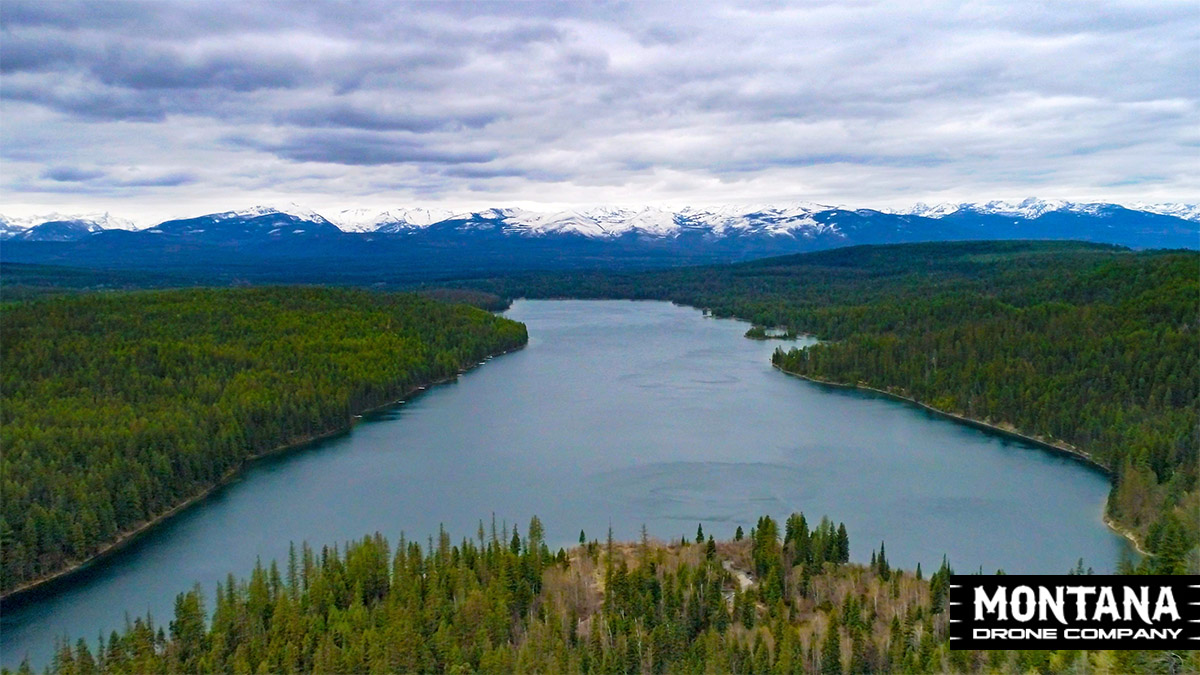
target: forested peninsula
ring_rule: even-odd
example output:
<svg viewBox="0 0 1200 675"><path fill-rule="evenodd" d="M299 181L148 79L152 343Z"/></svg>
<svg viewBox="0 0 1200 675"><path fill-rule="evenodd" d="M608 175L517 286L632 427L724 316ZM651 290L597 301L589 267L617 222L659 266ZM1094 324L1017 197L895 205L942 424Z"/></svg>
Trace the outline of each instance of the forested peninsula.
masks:
<svg viewBox="0 0 1200 675"><path fill-rule="evenodd" d="M4 303L0 310L5 335L0 350L0 440L4 498L0 521L0 589L5 595L71 569L231 477L250 458L347 429L356 415L400 399L421 386L447 379L491 355L518 348L527 342L525 326L477 308L406 295L318 287L273 287L250 289L210 289L80 294Z"/></svg>
<svg viewBox="0 0 1200 675"><path fill-rule="evenodd" d="M469 673L921 673L944 672L1081 673L1181 672L1198 669L1197 652L1044 650L972 651L949 649L947 606L951 568L945 560L930 576L891 568L882 542L867 565L848 564L850 538L844 526L794 513L782 524L763 516L745 537L740 527L731 541L718 542L700 526L694 539L673 542L603 543L580 532L581 546L551 553L542 524L535 516L524 531L480 523L476 537L455 543L444 530L426 543L401 539L394 547L378 533L342 547L293 548L286 563L255 566L249 577L219 584L210 606L199 588L177 596L173 617L161 622L143 616L98 641L61 641L49 672L58 674L171 672Z"/></svg>
<svg viewBox="0 0 1200 675"><path fill-rule="evenodd" d="M1153 555L1146 564L1159 573L1200 572L1197 477L1200 449L1196 420L1200 418L1200 350L1200 254L1193 251L1132 251L1119 247L1072 242L1015 242L956 242L855 247L727 265L630 273L533 274L466 282L468 286L511 297L625 298L670 300L726 316L818 336L821 344L777 353L773 362L783 370L819 380L877 389L916 400L935 409L1074 449L1109 471L1114 479L1106 513L1109 520Z"/></svg>

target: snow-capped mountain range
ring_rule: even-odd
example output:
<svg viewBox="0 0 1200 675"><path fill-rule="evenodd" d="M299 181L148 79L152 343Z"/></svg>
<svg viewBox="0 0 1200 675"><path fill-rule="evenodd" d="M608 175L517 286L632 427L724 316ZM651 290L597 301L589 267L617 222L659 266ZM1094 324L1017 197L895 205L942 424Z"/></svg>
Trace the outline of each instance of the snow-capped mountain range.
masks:
<svg viewBox="0 0 1200 675"><path fill-rule="evenodd" d="M627 268L727 262L864 244L1008 239L1076 240L1138 248L1200 249L1200 207L1183 203L1133 207L1099 203L1076 203L1030 199L1018 202L925 205L894 211L837 207L803 202L668 209L608 207L547 212L502 207L462 213L423 208L357 209L320 213L296 205L264 206L167 221L139 229L109 214L61 215L20 219L0 218L0 262L174 271L188 275L224 275L233 280L253 276L278 280L322 282L330 278L353 278L356 283L379 283L381 279L426 280L453 275L475 275L520 270Z"/></svg>
<svg viewBox="0 0 1200 675"><path fill-rule="evenodd" d="M602 207L554 212L543 212L506 208L457 213L449 210L420 208L370 209L346 209L326 216L298 205L266 206L199 216L217 222L243 221L286 214L296 221L330 224L347 233L403 233L450 222L461 224L484 222L500 224L506 234L538 236L567 234L602 239L632 234L649 237L675 237L687 231L701 231L714 237L753 233L767 235L812 236L836 230L836 224L815 217L822 214L853 213L861 216L873 214L941 219L967 215L989 215L1035 220L1052 213L1100 216L1117 209L1156 214L1200 223L1200 204L1133 204L1124 207L1105 203L1077 203L1059 200L1028 199L1018 202L916 204L911 208L899 210L854 209L805 202L670 209L653 207L635 208ZM107 213L73 214L54 213L36 216L12 217L0 215L0 238L33 241L62 241L78 239L104 230L157 230L162 224L139 229L132 221Z"/></svg>
<svg viewBox="0 0 1200 675"><path fill-rule="evenodd" d="M1075 203L1062 200L1045 200L1031 198L1018 202L997 200L984 203L941 203L934 205L919 203L908 209L888 212L904 215L915 215L932 218L941 218L962 212L1032 219L1038 218L1049 213L1060 212L1100 215L1108 209L1119 205L1104 203ZM1191 209L1195 219L1200 220L1200 214L1194 206L1179 204L1159 204L1139 208L1125 207L1130 209L1162 214L1177 215L1168 212L1173 209L1180 213Z"/></svg>

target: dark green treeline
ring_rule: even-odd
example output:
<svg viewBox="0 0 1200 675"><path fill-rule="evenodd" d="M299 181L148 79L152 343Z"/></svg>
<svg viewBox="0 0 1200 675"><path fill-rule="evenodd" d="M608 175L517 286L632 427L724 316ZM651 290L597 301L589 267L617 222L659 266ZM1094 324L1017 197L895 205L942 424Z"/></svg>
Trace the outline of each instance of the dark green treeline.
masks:
<svg viewBox="0 0 1200 675"><path fill-rule="evenodd" d="M1177 672L1198 667L1196 653L1047 651L983 652L949 650L946 607L950 568L945 562L930 578L890 568L882 544L868 567L848 564L849 536L827 519L813 526L796 513L783 526L764 516L746 537L730 542L699 542L616 544L593 541L569 552L548 550L541 522L534 517L525 533L480 525L476 538L454 544L445 531L426 543L401 540L394 551L379 534L340 548L294 549L286 562L256 567L248 579L227 579L208 606L199 589L177 596L173 618L161 623L144 616L97 642L67 641L58 647L50 672L74 675L97 673L385 673L389 672L576 673L933 673Z"/></svg>
<svg viewBox="0 0 1200 675"><path fill-rule="evenodd" d="M349 426L354 415L402 397L416 387L446 378L490 355L525 344L525 326L472 307L449 305L413 296L327 288L281 287L237 290L192 290L68 296L3 305L0 314L2 324L0 426L3 504L0 516L0 590L6 591L61 570L96 553L126 531L160 515L215 484L250 457Z"/></svg>
<svg viewBox="0 0 1200 675"><path fill-rule="evenodd" d="M1200 572L1197 473L1200 468L1200 348L1200 255L1193 251L1131 251L1117 247L1067 242L1016 242L942 243L856 247L721 266L639 273L544 274L469 283L509 297L591 297L671 300L754 322L817 335L823 344L776 354L774 362L785 370L821 380L873 387L916 399L933 407L1077 447L1114 473L1114 485L1108 504L1109 516L1120 526L1133 532L1156 557L1159 572Z"/></svg>

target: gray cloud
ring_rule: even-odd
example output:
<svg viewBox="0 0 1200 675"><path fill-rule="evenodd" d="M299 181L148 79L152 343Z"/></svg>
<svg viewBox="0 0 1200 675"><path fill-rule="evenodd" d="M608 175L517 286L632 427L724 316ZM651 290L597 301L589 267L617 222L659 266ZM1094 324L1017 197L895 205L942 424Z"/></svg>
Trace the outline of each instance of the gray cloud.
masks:
<svg viewBox="0 0 1200 675"><path fill-rule="evenodd" d="M90 65L91 75L98 81L110 86L127 88L132 90L225 89L236 92L245 92L263 88L295 88L313 79L306 63L294 55L275 53L248 54L232 47L196 55L187 55L174 48L144 49L118 45L108 49L99 61Z"/></svg>
<svg viewBox="0 0 1200 675"><path fill-rule="evenodd" d="M107 168L72 166L61 165L48 168L41 172L37 180L27 182L25 187L39 191L55 191L54 183L70 183L72 190L94 193L113 189L175 187L187 185L197 181L198 177L194 172L183 170L163 170L141 167Z"/></svg>
<svg viewBox="0 0 1200 675"><path fill-rule="evenodd" d="M264 141L239 136L229 139L231 143L239 143L274 154L282 158L302 162L318 162L351 165L373 165L414 163L459 164L488 162L496 157L485 151L427 144L413 138L382 135L353 130L321 130L288 134L280 141Z"/></svg>
<svg viewBox="0 0 1200 675"><path fill-rule="evenodd" d="M85 182L103 176L104 172L98 170L73 167L62 166L58 167L51 167L42 172L41 177L58 182Z"/></svg>
<svg viewBox="0 0 1200 675"><path fill-rule="evenodd" d="M409 131L413 132L448 131L482 127L498 119L499 113L484 111L454 114L449 111L422 113L391 109L386 103L370 104L350 104L342 102L332 102L309 108L300 108L286 111L277 118L278 122L304 127L342 128L375 131Z"/></svg>
<svg viewBox="0 0 1200 675"><path fill-rule="evenodd" d="M176 171L165 173L146 175L134 175L126 177L111 176L110 184L116 187L173 187L191 184L198 179L191 171Z"/></svg>
<svg viewBox="0 0 1200 675"><path fill-rule="evenodd" d="M335 205L480 202L618 203L790 199L884 205L924 200L1043 197L1196 200L1200 195L1194 152L1200 140L1200 97L1194 71L1200 56L1200 8L1189 2L1079 4L1027 2L909 3L701 4L682 12L675 3L498 3L50 2L6 0L3 10L0 152L12 165L0 182L5 203L46 203L46 193L66 202L79 193L116 202L136 193L139 204L204 204L286 197ZM100 165L142 167L132 176Z"/></svg>

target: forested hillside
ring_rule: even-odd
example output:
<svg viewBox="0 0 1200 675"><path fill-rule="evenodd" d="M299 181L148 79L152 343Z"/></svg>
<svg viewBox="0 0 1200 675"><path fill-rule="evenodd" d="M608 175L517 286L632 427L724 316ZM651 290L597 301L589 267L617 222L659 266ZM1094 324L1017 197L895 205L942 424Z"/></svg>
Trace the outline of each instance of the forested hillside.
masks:
<svg viewBox="0 0 1200 675"><path fill-rule="evenodd" d="M59 674L108 673L302 672L339 673L433 672L532 673L931 673L935 672L1090 673L1173 673L1200 668L1195 652L971 651L949 649L947 607L950 568L946 563L930 576L891 569L882 543L868 566L846 564L850 536L827 519L812 525L798 513L782 525L764 516L745 538L719 543L698 533L695 542L619 544L595 541L552 555L535 516L525 534L480 525L476 539L454 543L445 531L427 545L402 539L393 550L379 534L341 547L293 549L287 563L256 567L247 580L230 578L216 589L213 607L198 589L176 597L174 617L159 624L144 616L99 642L65 641L58 649L51 671Z"/></svg>
<svg viewBox="0 0 1200 675"><path fill-rule="evenodd" d="M354 415L402 397L416 387L446 378L490 355L524 345L525 326L471 307L445 304L414 296L349 290L293 287L243 290L194 290L78 295L4 304L2 308L0 431L3 501L0 517L0 590L7 592L82 561L134 529L217 484L250 457L349 427Z"/></svg>
<svg viewBox="0 0 1200 675"><path fill-rule="evenodd" d="M858 247L730 265L629 274L610 273L533 275L469 283L511 297L584 297L666 299L771 326L816 334L824 343L776 355L775 362L783 369L812 378L877 388L916 399L941 410L1015 429L1051 442L1073 446L1113 472L1114 486L1108 505L1109 516L1157 555L1152 564L1161 572L1198 571L1196 514L1200 512L1197 489L1200 362L1200 254L1193 252L1133 252L1116 247L1063 242L971 242Z"/></svg>

